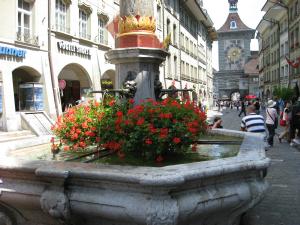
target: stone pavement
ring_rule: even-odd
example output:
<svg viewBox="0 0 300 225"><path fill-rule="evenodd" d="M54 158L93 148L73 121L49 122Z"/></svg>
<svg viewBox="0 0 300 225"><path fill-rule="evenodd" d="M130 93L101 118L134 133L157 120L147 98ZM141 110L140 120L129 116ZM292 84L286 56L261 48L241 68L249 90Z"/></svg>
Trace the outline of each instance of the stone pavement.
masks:
<svg viewBox="0 0 300 225"><path fill-rule="evenodd" d="M268 171L267 179L270 185L269 189L265 197L260 204L259 204L246 215L244 219L243 225L300 225L300 150L289 146L286 142L280 144L277 137L275 137L275 142L274 147L267 152L267 156L271 159L271 165ZM228 110L223 110L223 126L228 129L239 130L242 115L240 119L236 110ZM279 133L280 129L276 131Z"/></svg>

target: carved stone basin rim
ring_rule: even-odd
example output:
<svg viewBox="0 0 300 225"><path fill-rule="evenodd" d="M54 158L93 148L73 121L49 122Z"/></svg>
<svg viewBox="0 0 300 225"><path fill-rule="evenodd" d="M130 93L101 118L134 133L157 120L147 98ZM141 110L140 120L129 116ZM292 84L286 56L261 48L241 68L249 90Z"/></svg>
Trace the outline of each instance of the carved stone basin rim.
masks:
<svg viewBox="0 0 300 225"><path fill-rule="evenodd" d="M235 225L241 215L258 202L263 196L268 186L264 178L270 161L265 155L263 137L254 134L225 130L225 129L212 131L215 133L233 136L244 137L239 153L236 157L162 167L142 167L76 163L72 162L38 161L12 161L8 159L0 164L0 213L4 214L18 225L23 225L25 220L31 221L33 225L41 223L51 225L58 224L62 221L66 224L79 225L83 224L96 225L98 220L104 221L102 225L109 225L116 221L118 225L138 224L145 225L169 225L206 224Z"/></svg>

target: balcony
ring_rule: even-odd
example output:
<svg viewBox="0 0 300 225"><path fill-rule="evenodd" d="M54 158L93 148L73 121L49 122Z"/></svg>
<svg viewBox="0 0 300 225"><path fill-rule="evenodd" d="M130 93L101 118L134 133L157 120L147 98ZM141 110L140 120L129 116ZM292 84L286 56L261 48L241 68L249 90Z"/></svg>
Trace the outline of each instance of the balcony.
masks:
<svg viewBox="0 0 300 225"><path fill-rule="evenodd" d="M21 33L23 32L17 32L16 35L16 39L18 42L22 42L28 44L36 46L40 45L39 44L38 36L33 35L29 32Z"/></svg>

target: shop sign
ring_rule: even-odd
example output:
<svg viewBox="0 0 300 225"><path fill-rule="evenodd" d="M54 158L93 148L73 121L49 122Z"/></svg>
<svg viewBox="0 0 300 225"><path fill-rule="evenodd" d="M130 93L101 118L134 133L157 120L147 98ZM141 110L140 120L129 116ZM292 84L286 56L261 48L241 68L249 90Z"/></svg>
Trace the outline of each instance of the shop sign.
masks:
<svg viewBox="0 0 300 225"><path fill-rule="evenodd" d="M61 42L57 42L58 48L61 50L63 50L76 53L79 54L90 56L91 54L90 49L86 48L73 44L64 42L65 41L59 41Z"/></svg>
<svg viewBox="0 0 300 225"><path fill-rule="evenodd" d="M101 89L104 90L109 89L113 89L113 84L112 80L108 79L101 79Z"/></svg>
<svg viewBox="0 0 300 225"><path fill-rule="evenodd" d="M0 55L14 56L18 58L25 58L27 52L26 51L26 50L19 49L15 48L0 46Z"/></svg>

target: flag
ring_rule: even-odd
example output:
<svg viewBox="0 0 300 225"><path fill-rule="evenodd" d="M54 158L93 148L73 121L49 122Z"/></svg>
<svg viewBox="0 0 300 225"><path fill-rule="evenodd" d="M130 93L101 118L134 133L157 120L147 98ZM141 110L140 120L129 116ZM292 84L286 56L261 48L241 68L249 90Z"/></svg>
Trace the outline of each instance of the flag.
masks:
<svg viewBox="0 0 300 225"><path fill-rule="evenodd" d="M285 56L287 63L294 68L298 68L300 64L300 57L297 59L293 61L289 60L287 56Z"/></svg>

